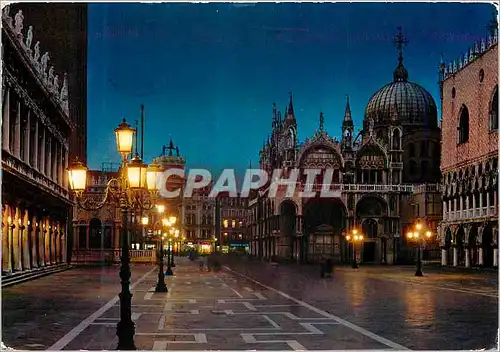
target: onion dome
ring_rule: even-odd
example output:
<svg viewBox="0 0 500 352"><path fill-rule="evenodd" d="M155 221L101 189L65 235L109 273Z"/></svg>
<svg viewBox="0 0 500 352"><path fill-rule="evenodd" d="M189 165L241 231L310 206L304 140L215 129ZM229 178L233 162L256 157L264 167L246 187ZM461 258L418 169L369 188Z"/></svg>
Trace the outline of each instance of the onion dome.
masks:
<svg viewBox="0 0 500 352"><path fill-rule="evenodd" d="M436 104L429 92L419 85L408 81L408 72L403 64L402 46L408 42L404 38L401 32L396 37L395 42L399 50L398 65L394 71L393 76L393 81L379 89L370 99L365 110L365 121L371 118L374 120L376 129L377 124L385 124L391 121L398 121L404 125L424 125L429 127L433 127L437 126L437 109Z"/></svg>

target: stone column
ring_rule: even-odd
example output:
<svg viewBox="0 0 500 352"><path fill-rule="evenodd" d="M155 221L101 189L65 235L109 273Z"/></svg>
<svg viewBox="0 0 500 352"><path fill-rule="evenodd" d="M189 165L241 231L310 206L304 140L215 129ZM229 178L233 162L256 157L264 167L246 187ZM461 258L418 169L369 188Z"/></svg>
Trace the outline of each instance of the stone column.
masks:
<svg viewBox="0 0 500 352"><path fill-rule="evenodd" d="M447 264L447 257L448 251L445 249L441 249L441 264L442 266L446 266Z"/></svg>
<svg viewBox="0 0 500 352"><path fill-rule="evenodd" d="M498 267L498 250L499 249L495 248L493 250L493 265L494 267Z"/></svg>
<svg viewBox="0 0 500 352"><path fill-rule="evenodd" d="M471 267L470 256L470 249L471 248L467 247L465 249L465 266L466 268L470 268Z"/></svg>
<svg viewBox="0 0 500 352"><path fill-rule="evenodd" d="M32 268L31 261L31 231L30 229L28 212L27 210L23 210L23 214L22 218L24 230L23 231L22 245L23 251L23 267L26 269L30 269Z"/></svg>
<svg viewBox="0 0 500 352"><path fill-rule="evenodd" d="M10 262L9 260L10 258L10 227L9 223L10 209L9 205L5 204L2 207L2 229L1 227L2 235L2 271L6 272L11 271Z"/></svg>
<svg viewBox="0 0 500 352"><path fill-rule="evenodd" d="M37 247L36 236L37 238L36 216L33 212L30 215L30 234L31 244L30 249L31 257L30 255L31 261L31 267L33 268L37 268L38 266L37 251Z"/></svg>
<svg viewBox="0 0 500 352"><path fill-rule="evenodd" d="M458 266L458 249L459 248L455 247L453 249L453 266Z"/></svg>
<svg viewBox="0 0 500 352"><path fill-rule="evenodd" d="M72 246L73 250L77 250L79 246L79 229L80 227L75 223L73 223L73 242Z"/></svg>
<svg viewBox="0 0 500 352"><path fill-rule="evenodd" d="M52 146L53 153L51 161L52 163L52 174L51 178L55 183L59 183L58 180L58 176L59 156L59 143L54 137L53 142L53 148Z"/></svg>
<svg viewBox="0 0 500 352"><path fill-rule="evenodd" d="M21 129L20 131L21 124L21 115L20 117L21 111L20 112L21 107L21 103L19 99L17 102L17 112L15 118L14 139L14 155L20 159L21 159L20 150Z"/></svg>
<svg viewBox="0 0 500 352"><path fill-rule="evenodd" d="M483 266L484 264L484 254L482 246L481 245L478 249L478 262L479 266Z"/></svg>
<svg viewBox="0 0 500 352"><path fill-rule="evenodd" d="M45 172L46 176L50 179L52 179L53 175L52 174L52 138L50 135L47 139L46 152L46 168Z"/></svg>
<svg viewBox="0 0 500 352"><path fill-rule="evenodd" d="M69 162L68 149L64 148L63 161L63 165L64 169L62 171L63 178L62 179L62 186L67 189L69 186L68 174L66 170L68 169Z"/></svg>
<svg viewBox="0 0 500 352"><path fill-rule="evenodd" d="M24 132L24 154L22 157L27 164L32 165L31 160L32 148L30 145L31 130L30 115L31 115L30 110L27 111L26 124L26 129Z"/></svg>
<svg viewBox="0 0 500 352"><path fill-rule="evenodd" d="M10 87L6 86L5 87L5 99L3 108L2 135L2 141L3 149L9 151L10 151L10 95Z"/></svg>
<svg viewBox="0 0 500 352"><path fill-rule="evenodd" d="M40 266L44 267L46 265L45 258L45 238L46 234L45 223L45 219L41 218L43 219L40 219L40 223L38 225L39 247L39 256Z"/></svg>
<svg viewBox="0 0 500 352"><path fill-rule="evenodd" d="M40 163L38 170L43 174L45 174L46 167L45 169L46 160L45 162L46 156L46 130L44 126L42 124L41 139L41 145L40 156L41 154Z"/></svg>
<svg viewBox="0 0 500 352"><path fill-rule="evenodd" d="M39 122L36 116L32 116L35 120L35 129L34 133L35 135L33 141L34 139L33 152L33 167L38 170L39 168L38 161L38 157L39 149L38 151L39 141Z"/></svg>
<svg viewBox="0 0 500 352"><path fill-rule="evenodd" d="M446 219L448 218L447 209L447 202L445 201L443 201L443 218Z"/></svg>
<svg viewBox="0 0 500 352"><path fill-rule="evenodd" d="M88 223L86 226L86 244L85 248L87 251L90 247L90 227ZM120 246L117 247L120 248Z"/></svg>

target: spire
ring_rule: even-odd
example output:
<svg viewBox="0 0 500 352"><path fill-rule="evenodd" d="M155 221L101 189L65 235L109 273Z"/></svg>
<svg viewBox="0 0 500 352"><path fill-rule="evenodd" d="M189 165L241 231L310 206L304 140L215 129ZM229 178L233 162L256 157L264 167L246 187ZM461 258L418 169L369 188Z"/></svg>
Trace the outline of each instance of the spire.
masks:
<svg viewBox="0 0 500 352"><path fill-rule="evenodd" d="M398 65L394 71L394 82L406 82L408 79L408 72L403 64L403 47L408 44L408 40L404 36L402 32L402 27L398 27L399 34L395 36L394 41L393 41L397 48L399 53L398 58Z"/></svg>
<svg viewBox="0 0 500 352"><path fill-rule="evenodd" d="M175 149L172 139L170 139L169 145L167 149L169 150L169 156L172 156L173 154L173 150Z"/></svg>
<svg viewBox="0 0 500 352"><path fill-rule="evenodd" d="M349 96L350 95L346 94L346 106L345 110L344 121L352 121L351 109L350 108Z"/></svg>
<svg viewBox="0 0 500 352"><path fill-rule="evenodd" d="M320 112L319 123L319 130L317 131L322 132L324 131L324 119L323 112Z"/></svg>
<svg viewBox="0 0 500 352"><path fill-rule="evenodd" d="M290 99L289 104L287 117L288 116L294 117L293 98L292 93L290 91L289 95L290 93Z"/></svg>

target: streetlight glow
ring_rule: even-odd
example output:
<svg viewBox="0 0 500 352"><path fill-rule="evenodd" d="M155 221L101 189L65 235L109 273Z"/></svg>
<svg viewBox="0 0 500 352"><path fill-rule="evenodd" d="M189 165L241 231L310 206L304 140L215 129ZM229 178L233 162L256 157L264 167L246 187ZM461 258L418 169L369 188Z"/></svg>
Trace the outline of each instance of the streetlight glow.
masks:
<svg viewBox="0 0 500 352"><path fill-rule="evenodd" d="M174 216L170 216L172 217L169 217L169 221L171 225L175 225L175 224L177 220L178 219Z"/></svg>
<svg viewBox="0 0 500 352"><path fill-rule="evenodd" d="M165 206L163 205L157 205L157 207L158 213L162 214L165 210Z"/></svg>
<svg viewBox="0 0 500 352"><path fill-rule="evenodd" d="M74 160L76 161L67 169L70 189L76 191L80 191L80 192L85 190L87 181L86 180L87 172L88 168L84 164L78 160Z"/></svg>
<svg viewBox="0 0 500 352"><path fill-rule="evenodd" d="M147 226L149 223L149 218L145 216L146 217L142 217L142 225Z"/></svg>
<svg viewBox="0 0 500 352"><path fill-rule="evenodd" d="M145 188L146 184L146 175L147 165L141 160L139 156L136 155L130 162L127 168L127 173L129 184L132 189L141 189Z"/></svg>
<svg viewBox="0 0 500 352"><path fill-rule="evenodd" d="M136 130L132 128L129 124L127 124L124 118L122 122L115 130L116 140L118 153L119 152L125 157L131 153L132 153L133 140L133 136Z"/></svg>
<svg viewBox="0 0 500 352"><path fill-rule="evenodd" d="M157 163L153 162L147 167L146 173L147 185L148 190L151 191L156 191L159 189L158 184L160 179L163 172L163 170Z"/></svg>

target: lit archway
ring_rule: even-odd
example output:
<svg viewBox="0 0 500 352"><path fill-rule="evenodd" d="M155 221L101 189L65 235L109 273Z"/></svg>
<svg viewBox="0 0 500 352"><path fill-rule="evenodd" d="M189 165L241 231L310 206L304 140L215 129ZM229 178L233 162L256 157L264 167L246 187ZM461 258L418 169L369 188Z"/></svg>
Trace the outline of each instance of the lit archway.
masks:
<svg viewBox="0 0 500 352"><path fill-rule="evenodd" d="M102 238L102 224L101 220L97 218L94 218L90 220L89 225L89 248L102 248L102 242L101 244Z"/></svg>

